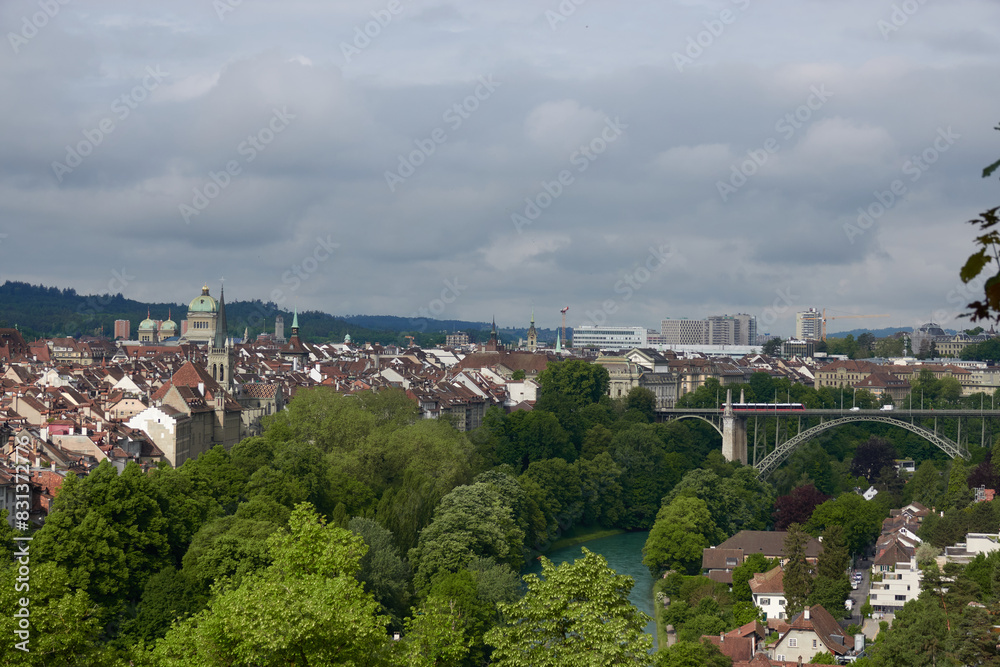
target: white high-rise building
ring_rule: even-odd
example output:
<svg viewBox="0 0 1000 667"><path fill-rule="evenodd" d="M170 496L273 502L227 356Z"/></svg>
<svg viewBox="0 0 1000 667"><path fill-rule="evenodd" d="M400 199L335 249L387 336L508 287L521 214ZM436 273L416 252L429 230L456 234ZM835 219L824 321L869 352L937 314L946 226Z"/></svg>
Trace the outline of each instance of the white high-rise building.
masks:
<svg viewBox="0 0 1000 667"><path fill-rule="evenodd" d="M810 308L809 310L796 313L796 327L795 338L801 340L821 340L822 336L822 314L815 308Z"/></svg>

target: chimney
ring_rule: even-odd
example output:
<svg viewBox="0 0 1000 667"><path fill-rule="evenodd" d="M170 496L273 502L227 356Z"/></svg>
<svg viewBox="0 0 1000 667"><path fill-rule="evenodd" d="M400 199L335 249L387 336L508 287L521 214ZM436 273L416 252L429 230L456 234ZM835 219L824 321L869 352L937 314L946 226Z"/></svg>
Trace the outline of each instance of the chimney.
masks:
<svg viewBox="0 0 1000 667"><path fill-rule="evenodd" d="M808 606L804 608L804 619L806 620L810 620L810 609Z"/></svg>
<svg viewBox="0 0 1000 667"><path fill-rule="evenodd" d="M205 395L205 386L203 382L199 382L198 385L198 389L199 393L203 396Z"/></svg>

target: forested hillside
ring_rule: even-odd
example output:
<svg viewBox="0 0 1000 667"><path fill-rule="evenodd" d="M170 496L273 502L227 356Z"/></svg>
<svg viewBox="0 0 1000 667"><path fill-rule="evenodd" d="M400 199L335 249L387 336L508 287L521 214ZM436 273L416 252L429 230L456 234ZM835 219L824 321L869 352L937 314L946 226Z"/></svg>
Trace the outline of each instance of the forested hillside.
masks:
<svg viewBox="0 0 1000 667"><path fill-rule="evenodd" d="M166 320L169 313L177 324L186 317L187 303L146 303L124 298L121 293L83 296L74 290L31 285L27 283L7 281L0 288L0 328L17 326L28 341L39 337L95 335L113 336L115 319L129 320L132 325L132 335L136 336L139 323L151 314L153 319ZM402 333L415 333L420 343L433 344L439 336L421 335L414 326L409 331L368 328L319 311L303 311L298 314L301 337L311 342L341 341L348 332L357 342L407 343ZM290 333L293 313L270 302L252 301L226 301L228 335L241 338L246 330L252 338L263 331L274 333L275 316L284 316L286 338Z"/></svg>

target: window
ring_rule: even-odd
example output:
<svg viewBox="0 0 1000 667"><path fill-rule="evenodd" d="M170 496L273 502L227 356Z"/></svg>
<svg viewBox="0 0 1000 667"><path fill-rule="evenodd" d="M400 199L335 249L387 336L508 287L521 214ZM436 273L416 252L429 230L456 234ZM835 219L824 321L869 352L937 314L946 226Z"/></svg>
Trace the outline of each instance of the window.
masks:
<svg viewBox="0 0 1000 667"><path fill-rule="evenodd" d="M784 654L780 654L776 656L776 658L777 660L782 662L785 661L785 656Z"/></svg>
<svg viewBox="0 0 1000 667"><path fill-rule="evenodd" d="M907 596L905 595L895 595L895 600L900 601L905 601Z"/></svg>
<svg viewBox="0 0 1000 667"><path fill-rule="evenodd" d="M812 648L817 648L818 646L818 641L817 639L813 639L812 642Z"/></svg>
<svg viewBox="0 0 1000 667"><path fill-rule="evenodd" d="M797 646L797 638L789 638L788 642L788 646L791 648L796 648Z"/></svg>
<svg viewBox="0 0 1000 667"><path fill-rule="evenodd" d="M768 598L761 598L759 603L763 606L766 606L770 605L770 599Z"/></svg>

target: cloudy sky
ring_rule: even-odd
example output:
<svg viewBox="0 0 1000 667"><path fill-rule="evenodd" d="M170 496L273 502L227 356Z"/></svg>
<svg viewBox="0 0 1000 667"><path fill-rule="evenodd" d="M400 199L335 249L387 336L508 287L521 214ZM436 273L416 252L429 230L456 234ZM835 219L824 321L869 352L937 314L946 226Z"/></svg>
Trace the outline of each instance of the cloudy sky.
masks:
<svg viewBox="0 0 1000 667"><path fill-rule="evenodd" d="M571 325L602 323L659 327L660 319L741 312L758 315L760 331L792 334L795 310L826 307L829 315L891 314L880 319L831 321L830 329L911 325L931 318L951 326L969 295L962 293L957 271L972 251L970 217L1000 202L1000 183L979 178L983 167L999 157L1000 3L988 0L926 2L915 0L507 0L487 3L462 0L179 0L163 1L7 0L0 4L0 86L0 277L154 301L186 302L224 277L228 299L276 298L283 306L342 314L426 315L524 325L533 309L541 326L557 326L564 305Z"/></svg>

